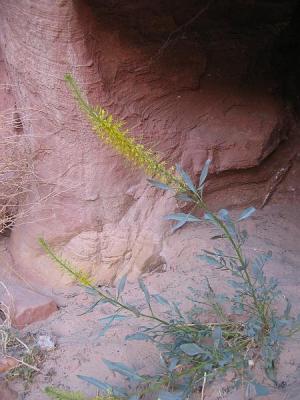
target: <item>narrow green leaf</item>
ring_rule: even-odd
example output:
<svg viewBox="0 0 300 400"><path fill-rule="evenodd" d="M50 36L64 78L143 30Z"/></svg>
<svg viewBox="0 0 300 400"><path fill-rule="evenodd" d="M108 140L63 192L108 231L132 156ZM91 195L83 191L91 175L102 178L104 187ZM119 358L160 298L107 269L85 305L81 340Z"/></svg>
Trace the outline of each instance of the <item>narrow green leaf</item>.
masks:
<svg viewBox="0 0 300 400"><path fill-rule="evenodd" d="M152 299L153 297L159 304L164 305L168 305L170 304L169 301L159 294L156 294L152 295Z"/></svg>
<svg viewBox="0 0 300 400"><path fill-rule="evenodd" d="M256 210L254 207L250 207L246 209L240 214L240 215L238 219L238 221L241 221L250 217Z"/></svg>
<svg viewBox="0 0 300 400"><path fill-rule="evenodd" d="M190 197L185 193L177 193L179 194L175 194L177 195L175 196L177 200L185 202L193 202L193 199Z"/></svg>
<svg viewBox="0 0 300 400"><path fill-rule="evenodd" d="M249 382L246 387L245 392L245 399L248 400L253 400L256 394L256 390L254 384L250 382Z"/></svg>
<svg viewBox="0 0 300 400"><path fill-rule="evenodd" d="M140 317L140 312L137 307L134 306L130 304L125 304L126 306L137 318Z"/></svg>
<svg viewBox="0 0 300 400"><path fill-rule="evenodd" d="M181 345L180 344L180 349L186 354L190 356L194 356L203 353L203 351L201 348L201 347L194 343L186 343Z"/></svg>
<svg viewBox="0 0 300 400"><path fill-rule="evenodd" d="M204 183L207 177L209 168L211 161L209 158L205 163L200 175L199 183L199 187L201 187Z"/></svg>
<svg viewBox="0 0 300 400"><path fill-rule="evenodd" d="M127 275L125 275L127 274L123 275L118 284L117 291L117 297L118 299L120 295L124 290L126 283L127 279Z"/></svg>
<svg viewBox="0 0 300 400"><path fill-rule="evenodd" d="M172 190L172 188L171 188L167 185L161 182L151 179L147 179L150 184L155 187L162 190Z"/></svg>
<svg viewBox="0 0 300 400"><path fill-rule="evenodd" d="M77 315L81 316L85 315L93 311L98 304L103 304L102 299L99 299L99 300L93 303L87 310L80 314Z"/></svg>
<svg viewBox="0 0 300 400"><path fill-rule="evenodd" d="M124 315L116 314L112 314L112 315L105 317L99 319L99 322L108 321L112 319L114 321L119 321L129 318L128 316Z"/></svg>
<svg viewBox="0 0 300 400"><path fill-rule="evenodd" d="M201 220L197 217L193 215L189 214L181 213L172 213L174 214L170 214L163 217L166 220L172 220L188 222L201 222Z"/></svg>
<svg viewBox="0 0 300 400"><path fill-rule="evenodd" d="M136 341L150 341L153 339L148 335L144 333L140 332L138 333L133 334L125 336L125 340L131 341L135 340Z"/></svg>
<svg viewBox="0 0 300 400"><path fill-rule="evenodd" d="M266 395L270 394L270 390L265 386L264 386L259 383L253 382L255 389L257 397L258 396L268 396Z"/></svg>
<svg viewBox="0 0 300 400"><path fill-rule="evenodd" d="M139 285L141 290L143 291L147 304L150 306L151 301L150 294L147 288L142 279L138 279Z"/></svg>
<svg viewBox="0 0 300 400"><path fill-rule="evenodd" d="M183 179L185 183L188 187L193 193L197 194L197 191L191 179L187 173L182 169L180 165L176 164L176 169L178 173Z"/></svg>
<svg viewBox="0 0 300 400"><path fill-rule="evenodd" d="M127 393L121 388L116 387L99 380L92 377L80 375L77 375L78 378L86 382L95 386L99 389L100 389L104 392L112 392L114 395L122 397L127 397Z"/></svg>
<svg viewBox="0 0 300 400"><path fill-rule="evenodd" d="M215 326L212 333L212 338L214 343L214 347L217 348L219 348L222 343L222 330L220 326Z"/></svg>
<svg viewBox="0 0 300 400"><path fill-rule="evenodd" d="M114 321L114 319L112 315L111 317L109 317L107 324L101 329L98 335L100 337L106 336L105 335L112 326L112 325Z"/></svg>
<svg viewBox="0 0 300 400"><path fill-rule="evenodd" d="M128 367L124 364L119 362L114 362L104 359L102 359L104 363L111 371L116 372L124 376L133 381L141 382L144 381L144 378L136 373L133 369Z"/></svg>
<svg viewBox="0 0 300 400"><path fill-rule="evenodd" d="M204 261L209 265L215 266L219 268L223 268L223 266L217 259L212 256L210 256L205 254L203 255L197 255L197 258Z"/></svg>
<svg viewBox="0 0 300 400"><path fill-rule="evenodd" d="M289 300L289 299L286 298L286 307L284 313L284 318L288 319L290 315L290 310L291 312L292 305Z"/></svg>
<svg viewBox="0 0 300 400"><path fill-rule="evenodd" d="M205 214L204 212L203 219L206 221L210 222L214 225L217 225L216 221L215 221L212 213L206 212Z"/></svg>
<svg viewBox="0 0 300 400"><path fill-rule="evenodd" d="M173 357L175 358L171 358L170 361L168 368L168 369L171 373L174 369L175 370L176 367L179 361L179 358L177 357Z"/></svg>
<svg viewBox="0 0 300 400"><path fill-rule="evenodd" d="M176 302L172 302L172 305L175 312L180 318L180 319L184 320L184 317L181 312L179 308L177 303Z"/></svg>
<svg viewBox="0 0 300 400"><path fill-rule="evenodd" d="M224 221L227 221L230 217L229 218L229 213L227 209L220 209L218 213L219 218Z"/></svg>
<svg viewBox="0 0 300 400"><path fill-rule="evenodd" d="M215 240L227 238L226 237L225 235L216 235L212 237L211 236L211 240Z"/></svg>
<svg viewBox="0 0 300 400"><path fill-rule="evenodd" d="M187 221L178 221L177 223L172 226L171 232L173 233L179 229L187 223Z"/></svg>

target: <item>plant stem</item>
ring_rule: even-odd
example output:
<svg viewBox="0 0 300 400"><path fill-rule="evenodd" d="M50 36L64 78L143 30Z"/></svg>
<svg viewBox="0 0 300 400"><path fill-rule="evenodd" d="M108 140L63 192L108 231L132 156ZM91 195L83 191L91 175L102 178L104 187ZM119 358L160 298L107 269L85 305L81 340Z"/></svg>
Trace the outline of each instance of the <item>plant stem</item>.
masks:
<svg viewBox="0 0 300 400"><path fill-rule="evenodd" d="M202 198L199 194L194 194L193 192L192 197L194 202L198 207L204 211L209 213L216 224L224 233L226 238L228 239L235 253L237 258L241 265L241 276L247 283L250 289L251 295L256 311L257 311L263 325L263 331L267 331L269 328L268 320L266 314L264 304L260 304L256 295L256 291L250 276L247 270L247 263L242 253L240 246L236 243L234 239L230 233L226 225L215 213L211 212ZM189 191L188 187L184 189Z"/></svg>

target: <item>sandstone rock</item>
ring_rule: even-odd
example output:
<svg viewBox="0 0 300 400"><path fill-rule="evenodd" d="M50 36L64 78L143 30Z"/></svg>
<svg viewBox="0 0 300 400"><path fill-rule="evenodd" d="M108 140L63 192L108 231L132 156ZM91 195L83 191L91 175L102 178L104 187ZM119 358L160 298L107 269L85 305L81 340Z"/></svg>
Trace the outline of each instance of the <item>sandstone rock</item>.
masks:
<svg viewBox="0 0 300 400"><path fill-rule="evenodd" d="M64 286L69 280L45 255L36 241L41 235L61 254L71 255L72 261L87 270L101 283L106 283L127 272L135 276L161 261L161 250L167 227L161 220L161 216L171 211L176 203L167 195L147 187L143 174L128 167L123 160L99 141L92 132L68 91L63 80L65 72L72 72L91 102L99 104L119 118L124 119L136 138L159 152L171 163L178 162L195 177L208 156L213 160L211 172L220 172L257 166L276 148L288 129L286 113L281 100L269 91L269 82L261 82L257 87L242 85L243 75L250 61L245 55L253 44L249 42L232 45L232 38L224 39L219 47L206 49L204 27L203 42L181 37L164 51L149 38L154 29L159 36L166 32L156 27L163 26L172 31L177 20L172 15L164 16L148 1L137 7L119 4L118 11L130 14L129 23L109 12L99 12L99 21L94 17L97 13L89 8L86 2L16 0L14 7L1 0L1 22L0 43L17 105L21 109L32 110L32 116L21 116L24 135L30 135L35 154L33 169L37 178L20 212L24 217L17 219L10 240L10 248L19 273L38 287ZM141 38L138 24L140 12L147 18L149 11L150 19L146 28L147 40Z"/></svg>
<svg viewBox="0 0 300 400"><path fill-rule="evenodd" d="M6 284L7 291L1 288L0 297L0 303L4 304L8 307L12 324L16 328L21 329L34 322L45 319L58 309L54 301L50 298L15 284Z"/></svg>

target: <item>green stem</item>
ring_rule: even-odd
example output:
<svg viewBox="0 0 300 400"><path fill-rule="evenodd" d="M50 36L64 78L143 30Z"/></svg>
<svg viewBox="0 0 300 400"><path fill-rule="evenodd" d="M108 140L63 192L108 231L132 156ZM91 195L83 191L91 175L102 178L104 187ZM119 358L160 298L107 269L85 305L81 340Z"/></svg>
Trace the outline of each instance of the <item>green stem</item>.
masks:
<svg viewBox="0 0 300 400"><path fill-rule="evenodd" d="M226 238L228 239L237 257L237 258L241 265L241 276L247 283L250 289L251 293L251 297L252 297L255 308L258 313L261 320L263 324L264 330L268 330L268 323L265 311L264 304L260 304L256 295L254 286L250 276L247 270L247 264L240 247L235 241L229 231L226 225L217 215L210 211L200 195L193 193L193 199L195 203L201 209L209 213L214 221L224 233ZM186 190L190 190L187 187Z"/></svg>

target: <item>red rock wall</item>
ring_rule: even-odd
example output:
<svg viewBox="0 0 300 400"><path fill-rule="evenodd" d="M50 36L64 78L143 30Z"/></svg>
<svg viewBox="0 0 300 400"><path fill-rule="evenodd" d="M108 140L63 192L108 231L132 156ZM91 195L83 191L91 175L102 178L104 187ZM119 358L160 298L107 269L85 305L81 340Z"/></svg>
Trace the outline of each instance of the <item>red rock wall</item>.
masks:
<svg viewBox="0 0 300 400"><path fill-rule="evenodd" d="M125 165L122 158L98 141L85 122L64 83L64 74L69 71L74 75L91 101L99 104L126 121L133 134L140 140L159 152L171 163L178 162L195 176L206 159L210 156L213 161L212 172L219 172L257 166L276 148L287 129L285 109L280 99L273 94L269 81L260 80L256 86L244 84L244 76L250 62L248 54L255 44L253 39L240 43L229 33L225 38L217 30L208 47L205 34L194 40L181 31L165 46L161 38L178 29L178 16L159 14L160 10L126 4L123 9L98 3L90 8L85 1L16 0L9 2L1 0L1 21L0 44L18 108L30 110L32 118L22 118L24 135L29 135L35 156L34 167L37 178L27 202L35 204L34 211L24 219L17 220L10 239L10 248L19 272L26 278L46 286L65 284L66 280L47 258L37 243L38 237L43 236L67 257L85 268L101 282L106 282L127 271L135 275L164 261L160 255L166 226L160 218L174 207L174 200L148 187L143 174Z"/></svg>

